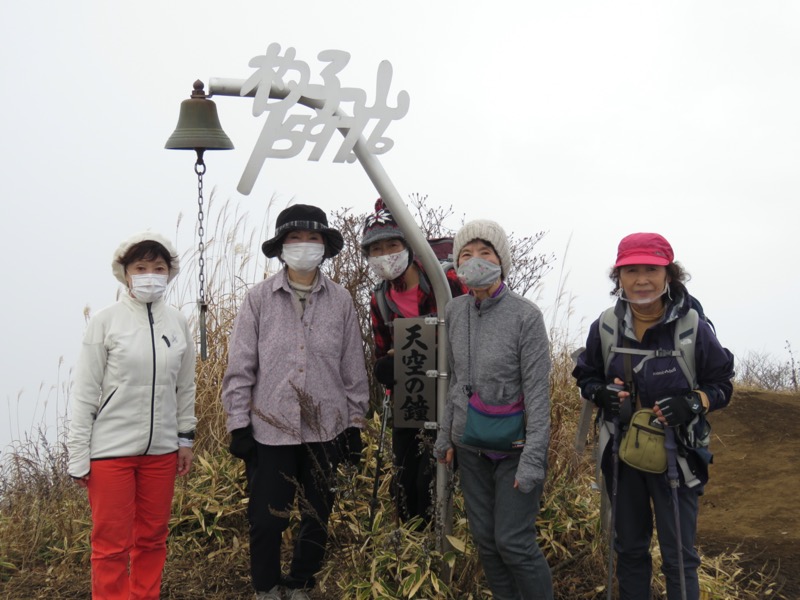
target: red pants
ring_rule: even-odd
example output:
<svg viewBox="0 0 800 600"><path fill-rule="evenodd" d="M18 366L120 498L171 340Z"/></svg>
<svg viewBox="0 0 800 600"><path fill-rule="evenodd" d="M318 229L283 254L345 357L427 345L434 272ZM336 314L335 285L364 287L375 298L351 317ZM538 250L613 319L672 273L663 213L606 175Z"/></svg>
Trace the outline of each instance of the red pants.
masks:
<svg viewBox="0 0 800 600"><path fill-rule="evenodd" d="M92 598L106 600L158 600L166 554L166 542L177 467L177 453L158 456L140 456L92 461L88 486L88 493L93 522L91 539L92 547Z"/></svg>

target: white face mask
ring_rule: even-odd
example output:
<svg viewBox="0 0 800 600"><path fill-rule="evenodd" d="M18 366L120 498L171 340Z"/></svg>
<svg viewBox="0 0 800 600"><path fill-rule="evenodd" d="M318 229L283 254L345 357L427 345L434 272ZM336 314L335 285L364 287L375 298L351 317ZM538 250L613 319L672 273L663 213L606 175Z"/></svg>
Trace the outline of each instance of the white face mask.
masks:
<svg viewBox="0 0 800 600"><path fill-rule="evenodd" d="M156 301L163 297L167 286L168 276L163 274L147 273L145 274L134 274L130 275L131 281L130 290L133 297L143 303L148 303Z"/></svg>
<svg viewBox="0 0 800 600"><path fill-rule="evenodd" d="M282 247L281 259L293 270L301 273L306 273L314 271L321 263L324 257L325 245L321 243L307 242L297 242L299 243L284 244Z"/></svg>
<svg viewBox="0 0 800 600"><path fill-rule="evenodd" d="M665 294L669 295L669 282L665 282L665 286L663 291L659 293L654 293L652 297L644 298L630 299L625 296L622 288L619 289L616 294L620 299L631 304L637 305L641 305L650 304L658 299Z"/></svg>
<svg viewBox="0 0 800 600"><path fill-rule="evenodd" d="M460 265L457 270L458 277L469 289L483 289L488 288L500 279L502 274L502 270L501 266L481 258L473 257Z"/></svg>
<svg viewBox="0 0 800 600"><path fill-rule="evenodd" d="M409 265L409 251L405 248L399 252L380 256L368 257L368 264L373 273L378 277L385 280L392 281L404 273Z"/></svg>

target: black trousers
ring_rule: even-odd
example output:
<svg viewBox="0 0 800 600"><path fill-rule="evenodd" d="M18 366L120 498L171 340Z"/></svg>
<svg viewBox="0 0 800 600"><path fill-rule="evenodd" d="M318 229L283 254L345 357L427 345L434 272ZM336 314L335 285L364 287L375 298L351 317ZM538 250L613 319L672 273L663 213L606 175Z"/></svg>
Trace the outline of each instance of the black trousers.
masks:
<svg viewBox="0 0 800 600"><path fill-rule="evenodd" d="M393 428L392 436L393 456L395 471L393 493L400 520L404 522L416 516L422 517L424 523L429 523L432 513L433 481L435 474L432 450L435 439L435 434L426 430L406 428Z"/></svg>
<svg viewBox="0 0 800 600"><path fill-rule="evenodd" d="M653 519L662 557L661 571L665 576L668 600L679 600L681 595L676 523L672 493L666 474L653 474L639 471L620 461L618 474L616 530L615 548L617 555L616 571L619 587L619 599L624 600L638 600L651 597L652 563L650 548L653 531ZM685 580L688 600L698 600L700 593L697 570L700 565L700 559L695 546L699 503L697 491L681 486L678 490L679 515ZM610 499L613 474L609 471L610 465L604 465L603 472L607 491Z"/></svg>
<svg viewBox="0 0 800 600"><path fill-rule="evenodd" d="M328 536L328 521L333 503L332 478L338 461L332 442L285 446L268 446L257 443L257 456L246 464L250 496L248 511L250 542L251 575L255 591L268 591L278 583L291 588L310 588L314 586L314 577L323 564ZM288 577L282 579L280 562L282 534L289 524L289 516L298 493L301 514L300 529L296 540Z"/></svg>

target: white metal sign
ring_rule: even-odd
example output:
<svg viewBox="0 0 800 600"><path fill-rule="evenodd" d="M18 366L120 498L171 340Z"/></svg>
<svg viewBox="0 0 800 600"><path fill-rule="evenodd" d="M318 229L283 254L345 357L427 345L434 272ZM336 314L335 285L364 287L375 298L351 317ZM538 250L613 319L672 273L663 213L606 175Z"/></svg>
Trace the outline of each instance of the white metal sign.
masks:
<svg viewBox="0 0 800 600"><path fill-rule="evenodd" d="M309 65L296 57L296 50L289 46L282 56L280 43L272 43L268 47L266 54L251 58L249 65L257 70L243 84L240 92L242 96L254 95L253 116L260 116L267 112L265 123L238 185L239 192L246 195L251 192L266 158L290 158L298 155L308 141L314 145L307 160L318 161L338 128L345 137L333 159L334 162L353 162L357 159L352 149L363 134L366 138L366 149L373 154L382 154L390 150L395 142L384 134L392 120L400 119L406 115L409 105L409 94L403 90L397 94L394 106L389 106L389 94L393 71L390 62L385 60L378 65L375 98L369 107L367 93L362 89L342 86L338 75L350 61L350 53L339 50L324 50L317 55L319 61L327 64L320 71L321 83L312 83ZM289 114L290 109L302 98L312 100L316 114ZM284 97L275 99L275 91ZM367 126L374 123L369 132Z"/></svg>

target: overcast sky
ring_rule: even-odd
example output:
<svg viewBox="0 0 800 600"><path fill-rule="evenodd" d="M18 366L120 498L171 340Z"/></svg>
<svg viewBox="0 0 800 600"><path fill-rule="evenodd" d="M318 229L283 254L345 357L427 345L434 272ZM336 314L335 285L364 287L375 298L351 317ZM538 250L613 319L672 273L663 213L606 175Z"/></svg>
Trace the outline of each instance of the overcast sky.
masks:
<svg viewBox="0 0 800 600"><path fill-rule="evenodd" d="M3 216L0 221L3 333L0 373L0 445L57 409L59 384L68 381L85 325L84 307L96 311L114 301L117 286L110 269L110 255L124 237L148 227L175 237L182 252L192 246L197 197L192 153L162 149L196 78L251 76L250 60L273 42L292 48L318 78L322 49L346 50L353 58L339 76L344 86L362 88L373 98L378 63L386 58L395 68L390 97L405 89L411 98L408 114L387 129L396 145L379 159L401 195L423 193L433 205L452 205L460 216L495 219L516 236L548 231L538 249L558 257L537 301L550 316L563 268L572 312L571 331L577 340L610 300L608 274L620 237L635 231L659 231L671 241L677 258L693 276L689 289L702 300L724 344L740 355L753 350L787 360L786 340L800 350L800 324L793 310L800 290L797 273L800 161L800 3L784 1L550 2L306 2L52 0L3 3L0 7L0 54ZM378 195L358 164L333 164L336 137L320 162L306 161L310 147L293 159L267 161L250 197L235 190L263 122L252 115L251 100L216 97L221 122L237 149L207 154L206 188L259 225L271 197L320 205L329 212L347 205L360 213L369 209Z"/></svg>

